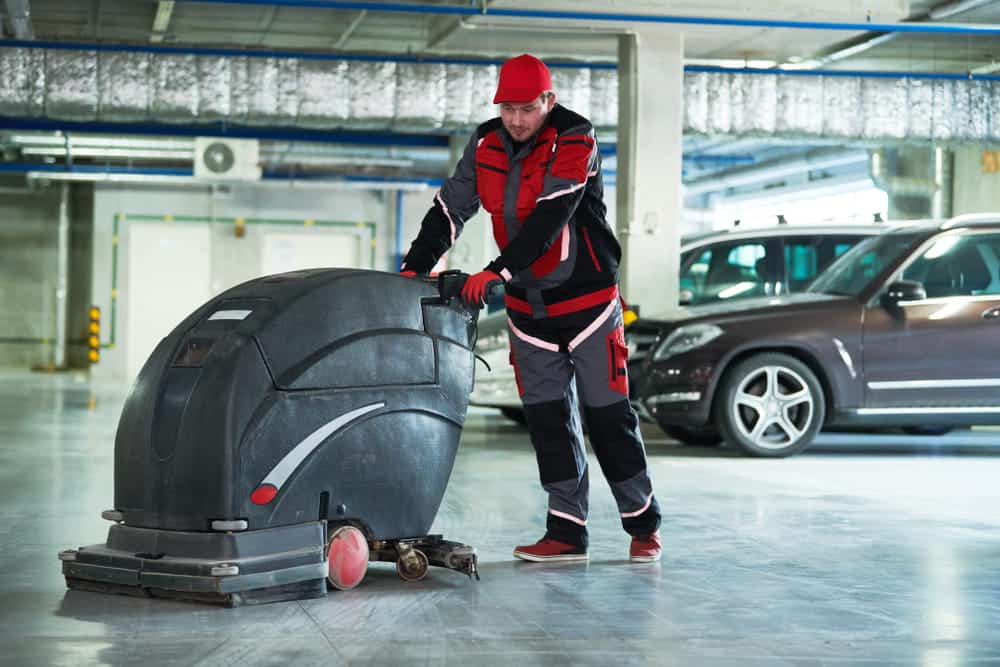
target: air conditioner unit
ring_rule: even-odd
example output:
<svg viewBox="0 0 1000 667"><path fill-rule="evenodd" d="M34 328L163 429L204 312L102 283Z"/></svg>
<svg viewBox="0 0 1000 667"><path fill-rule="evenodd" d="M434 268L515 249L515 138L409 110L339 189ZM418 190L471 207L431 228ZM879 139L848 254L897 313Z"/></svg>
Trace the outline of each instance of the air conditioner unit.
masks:
<svg viewBox="0 0 1000 667"><path fill-rule="evenodd" d="M238 139L207 137L196 137L195 142L194 177L201 179L219 181L237 181L258 180L262 177L259 165L259 142L254 139Z"/></svg>

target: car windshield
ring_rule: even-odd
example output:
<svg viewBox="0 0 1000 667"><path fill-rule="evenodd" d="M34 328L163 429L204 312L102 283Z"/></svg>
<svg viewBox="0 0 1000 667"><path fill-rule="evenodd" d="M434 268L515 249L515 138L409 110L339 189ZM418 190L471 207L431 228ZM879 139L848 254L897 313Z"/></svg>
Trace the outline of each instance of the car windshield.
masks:
<svg viewBox="0 0 1000 667"><path fill-rule="evenodd" d="M849 296L857 296L880 274L910 248L919 235L914 233L888 233L861 242L838 259L809 286L807 292Z"/></svg>

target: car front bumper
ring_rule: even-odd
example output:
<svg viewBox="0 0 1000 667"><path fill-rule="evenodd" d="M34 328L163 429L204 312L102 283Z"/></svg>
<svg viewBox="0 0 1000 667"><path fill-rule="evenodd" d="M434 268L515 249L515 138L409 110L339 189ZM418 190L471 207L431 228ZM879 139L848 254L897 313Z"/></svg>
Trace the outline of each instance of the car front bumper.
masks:
<svg viewBox="0 0 1000 667"><path fill-rule="evenodd" d="M712 401L711 389L712 365L692 355L683 355L677 358L645 366L643 376L632 399L637 411L644 419L662 424L689 426L704 426L710 421Z"/></svg>

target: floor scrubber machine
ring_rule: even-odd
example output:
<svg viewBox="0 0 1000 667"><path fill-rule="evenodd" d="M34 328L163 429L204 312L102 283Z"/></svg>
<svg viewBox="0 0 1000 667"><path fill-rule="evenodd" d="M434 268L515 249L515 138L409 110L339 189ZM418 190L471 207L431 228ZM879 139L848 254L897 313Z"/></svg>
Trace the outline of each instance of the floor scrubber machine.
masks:
<svg viewBox="0 0 1000 667"><path fill-rule="evenodd" d="M348 590L362 581L370 561L394 561L399 575L408 582L422 579L431 564L478 577L475 549L429 533L452 471L473 380L477 309L462 302L459 293L466 276L455 272L421 280L364 270L324 269L272 275L241 284L204 304L161 341L141 371L124 405L115 441L114 509L102 513L112 523L106 543L59 553L68 588L239 605L324 596L328 586Z"/></svg>

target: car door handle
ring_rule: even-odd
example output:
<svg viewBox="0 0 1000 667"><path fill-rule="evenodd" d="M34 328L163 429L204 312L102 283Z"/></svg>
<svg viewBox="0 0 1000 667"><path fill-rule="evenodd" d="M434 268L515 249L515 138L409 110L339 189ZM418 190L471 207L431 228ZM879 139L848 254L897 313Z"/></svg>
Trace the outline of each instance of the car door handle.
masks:
<svg viewBox="0 0 1000 667"><path fill-rule="evenodd" d="M988 309L984 311L981 315L982 318L987 320L1000 319L1000 306L996 306Z"/></svg>

